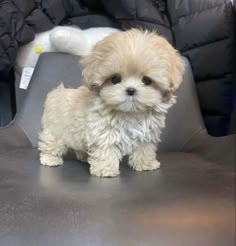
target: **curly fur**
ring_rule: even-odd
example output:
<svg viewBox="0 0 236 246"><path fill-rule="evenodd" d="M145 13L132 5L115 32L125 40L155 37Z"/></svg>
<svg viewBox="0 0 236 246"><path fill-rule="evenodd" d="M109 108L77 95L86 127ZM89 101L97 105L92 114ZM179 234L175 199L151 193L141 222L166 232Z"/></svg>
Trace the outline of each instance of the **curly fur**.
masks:
<svg viewBox="0 0 236 246"><path fill-rule="evenodd" d="M77 89L66 89L61 85L49 94L46 101L42 122L42 130L39 143L40 160L43 165L54 166L60 165L64 162L62 158L69 147L75 150L77 158L83 161L87 159L90 166L90 173L97 176L110 177L119 175L119 163L123 156L129 155L129 165L137 171L158 169L160 165L156 158L157 145L160 140L161 129L165 126L166 111L176 102L173 93L181 83L183 70L183 63L178 53L165 39L156 34L133 29L129 31L114 33L96 44L91 53L82 60L83 68L83 77L86 85ZM118 74L122 77L120 82L115 84L111 83L113 74ZM142 80L145 75L152 79L152 85L145 85ZM136 91L134 95L127 95L127 88L132 88Z"/></svg>

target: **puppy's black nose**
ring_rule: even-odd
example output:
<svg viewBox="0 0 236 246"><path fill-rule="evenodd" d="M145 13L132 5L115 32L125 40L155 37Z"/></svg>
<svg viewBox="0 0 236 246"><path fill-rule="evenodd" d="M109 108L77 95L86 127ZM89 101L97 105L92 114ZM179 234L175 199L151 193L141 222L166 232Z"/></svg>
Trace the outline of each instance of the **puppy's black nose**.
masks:
<svg viewBox="0 0 236 246"><path fill-rule="evenodd" d="M127 88L127 90L126 91L129 96L133 96L135 94L136 90L133 88Z"/></svg>

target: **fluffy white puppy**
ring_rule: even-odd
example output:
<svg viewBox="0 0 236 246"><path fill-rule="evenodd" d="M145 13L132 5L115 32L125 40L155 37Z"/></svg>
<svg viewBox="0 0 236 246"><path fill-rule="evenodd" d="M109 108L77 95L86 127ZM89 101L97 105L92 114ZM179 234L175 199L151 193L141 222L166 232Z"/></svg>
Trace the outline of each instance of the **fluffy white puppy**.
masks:
<svg viewBox="0 0 236 246"><path fill-rule="evenodd" d="M97 176L110 177L119 175L119 163L123 156L129 155L128 164L135 170L139 171L156 169L160 167L160 163L156 158L157 145L160 140L161 129L165 126L166 111L176 102L173 93L180 85L184 68L183 62L177 51L162 37L154 33L133 29L128 31L115 33L105 38L96 44L90 54L82 59L83 70L82 72L84 81L87 86L76 89L65 89L62 85L50 92L46 100L42 123L42 131L39 139L40 160L43 165L56 166L63 164L63 156L70 147L74 150L78 159L82 161L87 161L90 165L90 173Z"/></svg>

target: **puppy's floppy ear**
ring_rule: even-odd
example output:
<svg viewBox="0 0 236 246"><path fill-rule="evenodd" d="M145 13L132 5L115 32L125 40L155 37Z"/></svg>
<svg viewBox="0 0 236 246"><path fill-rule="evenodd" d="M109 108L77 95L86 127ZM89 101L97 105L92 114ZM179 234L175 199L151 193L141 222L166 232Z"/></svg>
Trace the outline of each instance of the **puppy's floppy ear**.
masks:
<svg viewBox="0 0 236 246"><path fill-rule="evenodd" d="M151 33L152 37L154 37L153 41L154 45L154 48L158 53L160 57L160 53L163 59L167 61L167 69L169 73L170 83L170 89L169 87L170 92L174 92L180 85L182 81L182 77L184 72L184 63L182 58L178 51L163 37L158 35L157 33Z"/></svg>
<svg viewBox="0 0 236 246"><path fill-rule="evenodd" d="M172 48L170 60L171 64L171 75L170 73L171 83L170 90L174 92L180 85L182 81L183 77L184 70L185 66L184 67L184 62L178 51L171 47Z"/></svg>
<svg viewBox="0 0 236 246"><path fill-rule="evenodd" d="M113 48L113 44L114 36L116 36L116 33L114 33L100 41L94 46L89 55L83 57L80 62L81 63L83 67L82 74L84 81L88 87L89 89L96 88L100 87L105 81L104 77L110 69L110 65L109 61L107 64L106 60L110 53L112 52Z"/></svg>
<svg viewBox="0 0 236 246"><path fill-rule="evenodd" d="M97 79L96 73L97 73L96 69L98 66L98 61L92 50L91 54L88 55L83 57L80 61L80 62L82 66L83 67L82 72L83 79L85 83L88 87L90 89L98 87L102 85L102 82Z"/></svg>

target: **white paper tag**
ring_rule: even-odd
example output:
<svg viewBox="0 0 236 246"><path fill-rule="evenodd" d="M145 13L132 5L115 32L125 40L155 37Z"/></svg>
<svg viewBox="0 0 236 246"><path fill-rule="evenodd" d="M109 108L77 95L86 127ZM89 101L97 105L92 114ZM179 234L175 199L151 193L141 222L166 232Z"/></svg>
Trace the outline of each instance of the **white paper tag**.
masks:
<svg viewBox="0 0 236 246"><path fill-rule="evenodd" d="M30 67L25 67L22 72L22 74L19 87L21 89L25 89L25 90L27 89L31 79L32 75L34 71L34 68Z"/></svg>

